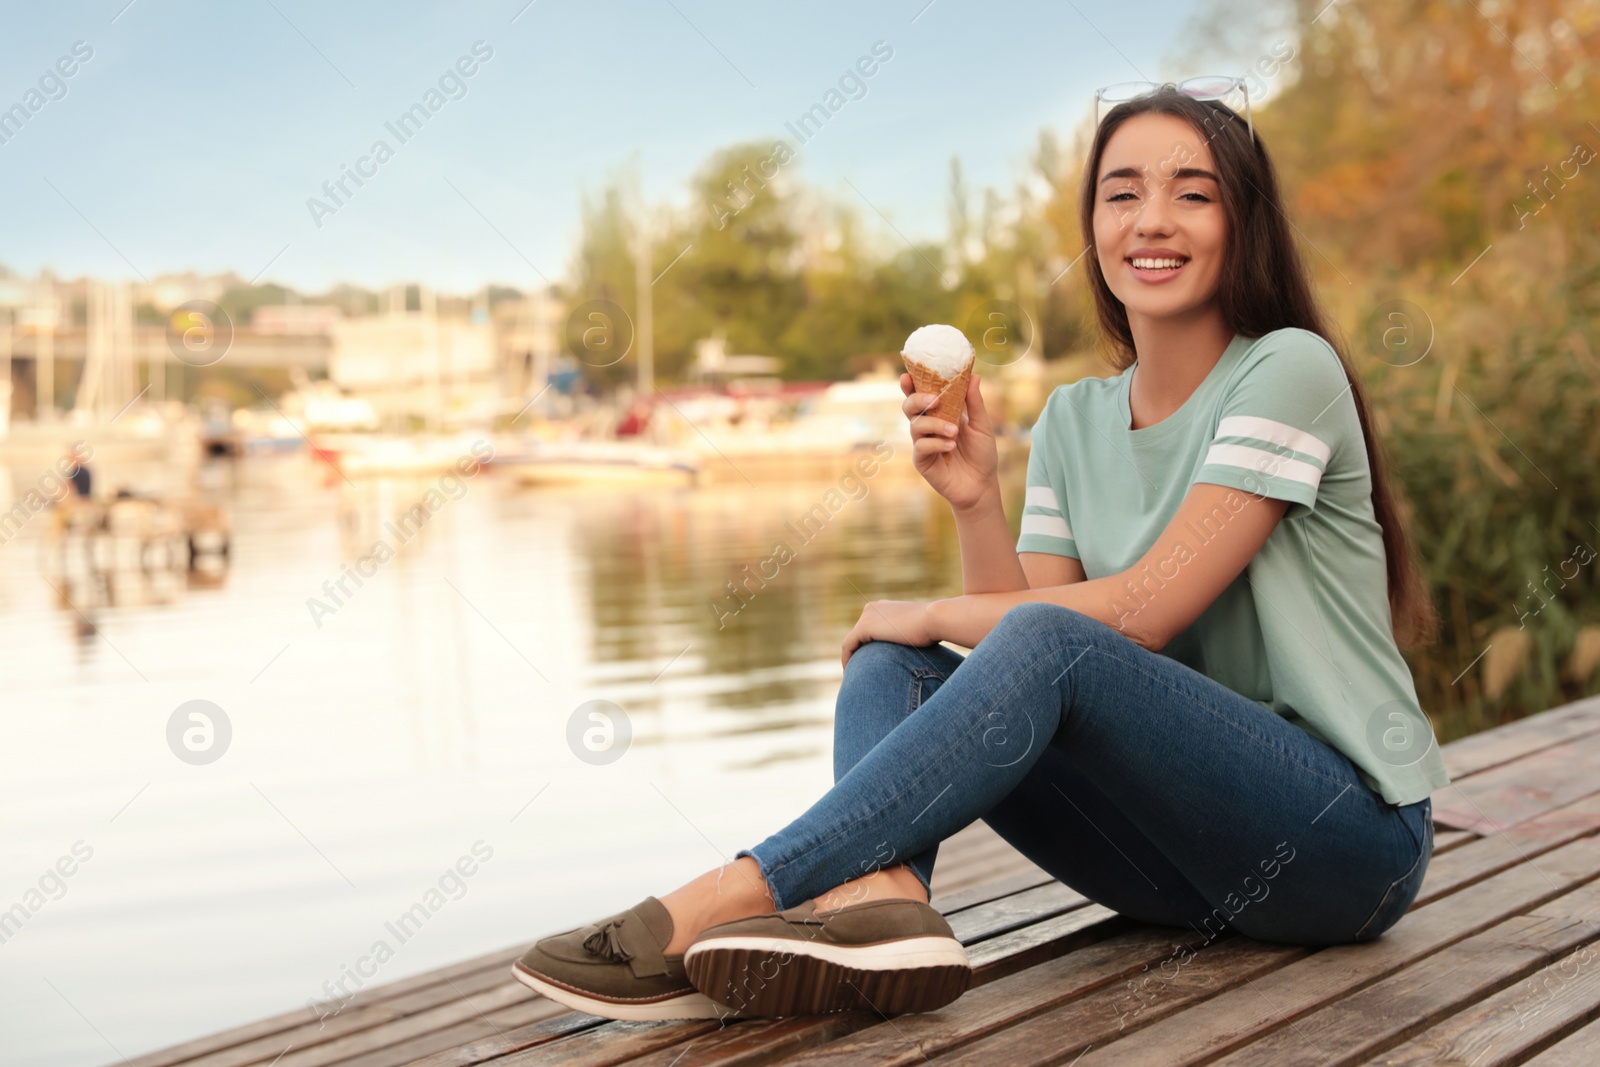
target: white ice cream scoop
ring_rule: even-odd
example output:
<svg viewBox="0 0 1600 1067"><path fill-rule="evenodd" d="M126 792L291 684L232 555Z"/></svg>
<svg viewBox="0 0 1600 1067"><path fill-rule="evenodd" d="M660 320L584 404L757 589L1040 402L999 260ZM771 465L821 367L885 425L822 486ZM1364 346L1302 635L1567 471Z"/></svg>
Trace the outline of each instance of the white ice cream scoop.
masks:
<svg viewBox="0 0 1600 1067"><path fill-rule="evenodd" d="M901 352L903 357L914 360L933 372L948 379L953 379L973 361L974 349L962 332L953 326L942 324L930 324L918 328L909 335Z"/></svg>

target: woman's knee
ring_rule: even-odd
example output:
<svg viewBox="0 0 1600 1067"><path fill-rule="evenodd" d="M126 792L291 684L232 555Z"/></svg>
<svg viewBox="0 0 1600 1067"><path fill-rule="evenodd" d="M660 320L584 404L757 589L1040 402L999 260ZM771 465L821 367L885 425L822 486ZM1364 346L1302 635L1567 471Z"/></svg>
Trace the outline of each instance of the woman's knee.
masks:
<svg viewBox="0 0 1600 1067"><path fill-rule="evenodd" d="M1055 644L1085 643L1117 635L1117 631L1088 615L1064 606L1042 601L1031 601L1013 607L1002 616L989 636L1000 635L1000 643L1015 641L1045 641Z"/></svg>
<svg viewBox="0 0 1600 1067"><path fill-rule="evenodd" d="M838 694L834 724L835 780L841 777L930 696L954 668L939 652L959 662L959 655L946 649L916 648L895 643L874 641L861 645L849 659Z"/></svg>
<svg viewBox="0 0 1600 1067"><path fill-rule="evenodd" d="M873 641L865 642L853 652L845 668L845 676L848 681L853 675L877 675L883 673L945 678L960 661L960 655L940 645L920 647L888 641Z"/></svg>
<svg viewBox="0 0 1600 1067"><path fill-rule="evenodd" d="M850 656L838 696L836 721L874 719L887 716L889 728L926 701L964 661L962 655L941 645L917 647L891 642L870 641L862 645Z"/></svg>
<svg viewBox="0 0 1600 1067"><path fill-rule="evenodd" d="M880 680L883 673L891 674L902 673L915 663L915 650L906 645L883 641L869 641L858 647L851 655L845 667L845 679L847 683L855 679L873 676L874 680Z"/></svg>
<svg viewBox="0 0 1600 1067"><path fill-rule="evenodd" d="M893 707L901 714L910 709L903 706L906 694L915 688L920 688L925 679L945 677L936 662L927 657L924 650L890 642L871 641L862 645L853 652L845 668L844 678L839 690L837 708L838 718L855 717L869 709Z"/></svg>

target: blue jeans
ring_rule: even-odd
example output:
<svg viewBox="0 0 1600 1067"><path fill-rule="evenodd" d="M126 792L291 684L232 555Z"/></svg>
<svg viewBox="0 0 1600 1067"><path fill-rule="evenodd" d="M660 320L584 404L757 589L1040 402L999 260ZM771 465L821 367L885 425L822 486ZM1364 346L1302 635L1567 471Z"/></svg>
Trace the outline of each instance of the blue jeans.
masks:
<svg viewBox="0 0 1600 1067"><path fill-rule="evenodd" d="M1375 939L1403 916L1419 890L1433 847L1431 799L1394 807L1363 783L1349 758L1263 706L1095 620L1057 605L1030 603L1013 608L966 658L946 647L870 642L851 655L838 697L835 730L835 785L796 820L738 856L754 856L781 910L882 867L904 862L928 887L940 841L980 818L1035 864L1090 899L1136 921L1193 928L1210 939L1226 928L1263 941L1319 946Z"/></svg>

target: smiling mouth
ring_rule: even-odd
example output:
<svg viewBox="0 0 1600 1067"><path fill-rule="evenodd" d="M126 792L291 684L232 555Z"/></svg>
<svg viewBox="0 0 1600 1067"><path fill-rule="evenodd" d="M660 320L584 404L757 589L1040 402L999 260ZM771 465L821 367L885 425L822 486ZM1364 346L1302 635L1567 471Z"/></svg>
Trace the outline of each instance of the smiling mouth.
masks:
<svg viewBox="0 0 1600 1067"><path fill-rule="evenodd" d="M1190 261L1186 258L1162 257L1136 257L1128 257L1125 261L1135 270L1144 273L1155 274L1176 272Z"/></svg>

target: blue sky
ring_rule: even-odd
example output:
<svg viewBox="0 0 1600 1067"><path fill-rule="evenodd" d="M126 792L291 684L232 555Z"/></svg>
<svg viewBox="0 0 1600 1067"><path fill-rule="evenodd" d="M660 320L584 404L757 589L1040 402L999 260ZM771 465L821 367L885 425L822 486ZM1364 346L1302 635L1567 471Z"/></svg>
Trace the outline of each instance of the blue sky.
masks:
<svg viewBox="0 0 1600 1067"><path fill-rule="evenodd" d="M880 40L894 53L802 152L795 174L835 198L866 198L913 240L942 234L949 158L960 155L971 186L1008 189L1044 125L1068 135L1088 118L1093 87L1116 81L1210 73L1169 68L1197 6L1178 1L1022 3L957 0L787 4L685 0L579 3L575 0L349 3L304 1L99 0L14 10L0 45L0 110L22 101L80 40L94 52L0 149L0 191L6 205L0 263L17 271L132 278L184 270L236 272L314 290L342 280L370 286L417 279L457 292L491 281L522 287L566 274L582 195L638 158L648 200L684 202L687 177L719 146L778 136ZM386 128L480 42L493 52L404 145ZM364 156L380 137L394 150L344 203L317 226L306 201Z"/></svg>

